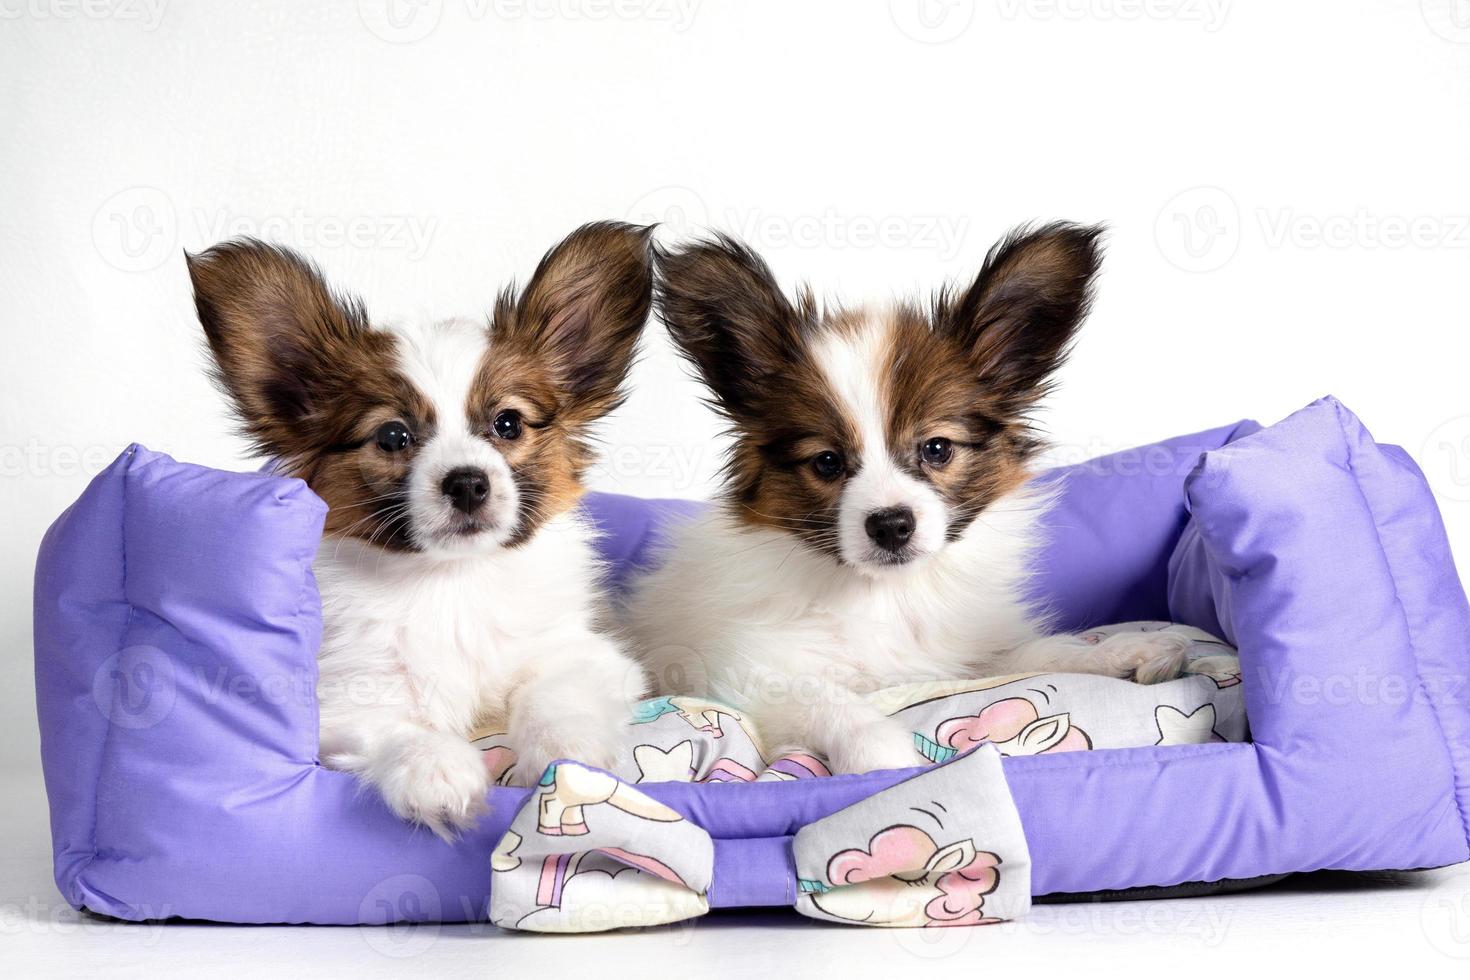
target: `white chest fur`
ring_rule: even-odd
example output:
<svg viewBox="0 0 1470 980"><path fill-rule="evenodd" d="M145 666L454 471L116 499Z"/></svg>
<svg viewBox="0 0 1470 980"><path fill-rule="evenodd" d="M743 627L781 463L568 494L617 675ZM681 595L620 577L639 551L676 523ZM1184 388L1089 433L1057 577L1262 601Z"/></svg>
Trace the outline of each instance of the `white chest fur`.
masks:
<svg viewBox="0 0 1470 980"><path fill-rule="evenodd" d="M874 576L838 564L797 544L789 534L741 525L718 513L692 523L674 535L666 564L642 582L630 604L628 619L640 650L660 684L665 678L686 676L690 659L708 679L711 694L736 697L766 674L815 677L847 687L871 688L915 681L970 676L1037 635L1039 624L1024 598L1027 563L1038 538L1038 519L1045 501L1035 494L1018 494L995 505L958 540L916 565Z"/></svg>
<svg viewBox="0 0 1470 980"><path fill-rule="evenodd" d="M591 626L596 568L590 529L574 517L553 520L521 548L448 559L430 559L417 554L384 552L348 539L326 539L314 564L323 600L324 635L319 662L319 693L324 719L340 704L346 711L365 698L407 697L423 723L441 730L467 732L482 717L503 715L506 701L538 651L558 642L558 637L587 631Z"/></svg>

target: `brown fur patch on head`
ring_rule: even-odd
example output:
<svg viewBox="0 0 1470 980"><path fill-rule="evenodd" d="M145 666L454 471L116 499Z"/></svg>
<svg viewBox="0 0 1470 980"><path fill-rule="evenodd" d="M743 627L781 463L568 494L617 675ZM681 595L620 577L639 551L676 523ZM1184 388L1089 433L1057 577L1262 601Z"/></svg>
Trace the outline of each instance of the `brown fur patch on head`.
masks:
<svg viewBox="0 0 1470 980"><path fill-rule="evenodd" d="M584 224L546 254L520 296L507 288L497 303L491 328L491 344L471 392L469 411L477 429L490 434L511 467L524 500L516 542L527 540L544 521L574 506L583 493L582 476L594 457L590 427L624 400L623 386L652 302L653 273L649 242L651 229L613 222ZM517 413L523 422L521 435L512 440L495 437L494 419L506 410Z"/></svg>
<svg viewBox="0 0 1470 980"><path fill-rule="evenodd" d="M884 386L883 403L889 407L885 434L891 457L909 475L931 486L948 504L950 517L946 536L956 538L986 506L1020 486L1029 476L1026 464L1035 447L1023 421L1009 414L1006 397L985 385L975 373L966 369L969 351L950 336L935 330L921 309L900 304L885 317L887 349L880 382ZM941 466L925 459L924 446L933 438L948 441L950 456Z"/></svg>
<svg viewBox="0 0 1470 980"><path fill-rule="evenodd" d="M727 498L739 520L796 534L816 549L837 555L835 523L844 477L855 471L862 450L861 437L855 422L835 398L808 355L770 379L771 388L764 401L769 411L735 425L736 443L726 466ZM845 461L843 475L833 479L819 469L819 458L830 452Z"/></svg>
<svg viewBox="0 0 1470 980"><path fill-rule="evenodd" d="M215 379L230 398L243 431L258 452L275 457L285 472L304 479L329 506L327 531L359 536L394 549L409 547L403 494L411 453L387 455L373 448L373 434L381 423L401 418L423 436L435 425L434 409L396 369L396 340L392 335L371 329L360 301L332 293L313 264L290 250L251 239L238 239L186 257L198 313L213 358Z"/></svg>
<svg viewBox="0 0 1470 980"><path fill-rule="evenodd" d="M822 324L810 291L801 290L795 303L786 298L766 263L752 249L724 234L682 249L658 250L657 259L660 274L656 305L672 339L712 393L711 405L728 420L736 440L725 470L727 500L738 519L794 533L820 549L836 552L831 518L842 484L819 476L810 464L822 452L855 450L858 434L837 403L810 351L809 339Z"/></svg>
<svg viewBox="0 0 1470 980"><path fill-rule="evenodd" d="M314 265L287 249L243 238L187 258L198 310L214 360L216 378L231 398L244 430L260 452L277 457L286 473L303 478L330 505L326 530L396 549L415 548L408 506L408 484L418 447L432 439L439 423L435 406L400 373L397 337L371 328L360 302L331 293ZM652 272L647 229L614 223L593 223L580 228L547 253L519 297L509 288L500 296L489 331L489 346L464 406L439 406L440 411L464 412L471 429L494 445L512 469L522 504L511 546L528 540L547 519L572 507L582 493L581 476L592 457L589 426L616 406L651 302ZM380 425L400 421L413 437L401 448L389 452L376 444ZM510 411L520 420L514 438L498 432L495 419Z"/></svg>
<svg viewBox="0 0 1470 980"><path fill-rule="evenodd" d="M941 292L930 313L902 304L883 316L884 348L871 377L886 411L886 452L901 469L932 487L947 502L949 539L959 536L986 506L1028 479L1027 464L1038 448L1026 415L1045 391L1090 303L1092 279L1098 269L1100 229L1061 223L1014 231L993 248L974 284L958 295ZM780 290L768 266L747 247L724 235L661 254L658 308L677 346L695 367L736 436L727 469L727 496L738 519L793 532L821 551L837 555L836 524L843 483L857 473L866 448L857 444L862 435L813 356L820 337L854 335L873 326L869 312L836 310L819 314L807 290L792 304ZM925 442L936 438L949 442L949 456L941 465L924 457ZM818 457L829 451L841 457L841 473L829 478L822 473Z"/></svg>

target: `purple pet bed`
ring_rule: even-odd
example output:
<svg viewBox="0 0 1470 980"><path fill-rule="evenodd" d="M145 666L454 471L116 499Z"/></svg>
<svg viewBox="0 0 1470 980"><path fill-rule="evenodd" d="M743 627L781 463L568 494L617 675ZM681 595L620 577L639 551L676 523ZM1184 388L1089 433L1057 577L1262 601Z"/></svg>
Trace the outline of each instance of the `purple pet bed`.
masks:
<svg viewBox="0 0 1470 980"><path fill-rule="evenodd" d="M1062 489L1034 587L1067 630L1130 620L1169 619L1202 627L1239 647L1253 743L1167 746L1007 758L1003 765L1032 856L1032 892L1041 896L1248 879L1314 869L1411 869L1446 865L1470 859L1470 709L1461 686L1470 664L1470 614L1433 498L1420 472L1401 449L1376 444L1351 413L1328 398L1269 428L1243 422L1053 472ZM397 820L352 778L319 765L314 658L320 631L318 593L310 570L326 508L299 480L211 470L135 447L125 452L54 525L42 545L34 596L38 703L58 888L73 906L124 919L189 918L237 922L371 923L484 918L490 881L490 854L529 791L495 788L490 816L453 846ZM794 830L912 774L904 771L776 783L660 784L639 787L710 832L716 851L711 906L790 905L795 887L790 842ZM595 495L587 506L607 531L606 552L621 573L641 562L659 521L683 505Z"/></svg>

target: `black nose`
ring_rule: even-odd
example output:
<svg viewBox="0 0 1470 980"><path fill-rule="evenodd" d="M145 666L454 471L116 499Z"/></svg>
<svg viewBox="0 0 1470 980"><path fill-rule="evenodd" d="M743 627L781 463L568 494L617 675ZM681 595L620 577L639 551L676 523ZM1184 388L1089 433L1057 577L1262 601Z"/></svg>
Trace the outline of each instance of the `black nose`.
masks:
<svg viewBox="0 0 1470 980"><path fill-rule="evenodd" d="M875 544L887 551L896 553L911 539L915 526L915 519L912 510L907 507L892 507L870 513L865 522L866 532Z"/></svg>
<svg viewBox="0 0 1470 980"><path fill-rule="evenodd" d="M448 472L441 485L442 492L450 498L455 508L470 515L482 505L489 493L489 479L486 473L478 468L462 467Z"/></svg>

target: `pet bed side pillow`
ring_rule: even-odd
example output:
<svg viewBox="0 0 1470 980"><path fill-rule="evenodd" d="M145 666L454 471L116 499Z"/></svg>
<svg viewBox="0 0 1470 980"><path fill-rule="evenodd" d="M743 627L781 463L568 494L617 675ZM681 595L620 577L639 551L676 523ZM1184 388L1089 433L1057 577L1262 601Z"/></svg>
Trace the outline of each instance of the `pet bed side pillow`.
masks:
<svg viewBox="0 0 1470 980"><path fill-rule="evenodd" d="M1417 468L1400 449L1377 445L1353 413L1328 397L1256 435L1206 454L1185 487L1193 518L1171 561L1170 602L1173 618L1222 634L1240 649L1247 709L1261 775L1273 805L1216 832L1227 834L1231 846L1272 854L1253 869L1256 874L1323 868L1358 870L1406 869L1454 864L1470 856L1470 710L1461 688L1470 666L1470 613L1432 493Z"/></svg>
<svg viewBox="0 0 1470 980"><path fill-rule="evenodd" d="M1044 519L1045 532L1029 593L1038 607L1048 613L1057 631L1082 631L1101 624L1166 619L1167 561L1188 519L1181 485L1202 454L1261 430L1258 422L1246 421L1177 437L1049 470L1039 478L1055 495Z"/></svg>
<svg viewBox="0 0 1470 980"><path fill-rule="evenodd" d="M178 834L139 815L167 809L170 793L182 800L209 797L222 785L249 786L247 775L312 768L317 749L314 657L321 629L311 565L327 508L298 480L193 467L134 445L100 475L46 535L38 560L35 599L36 672L43 766L50 803L58 887L72 904L132 918L168 915L169 909L118 909L112 897L87 884L99 858L128 853L133 861L169 848Z"/></svg>

